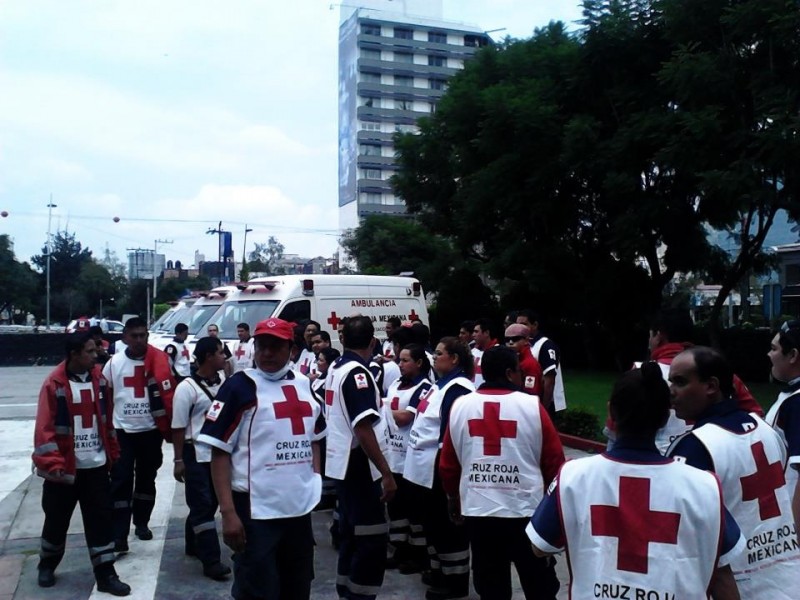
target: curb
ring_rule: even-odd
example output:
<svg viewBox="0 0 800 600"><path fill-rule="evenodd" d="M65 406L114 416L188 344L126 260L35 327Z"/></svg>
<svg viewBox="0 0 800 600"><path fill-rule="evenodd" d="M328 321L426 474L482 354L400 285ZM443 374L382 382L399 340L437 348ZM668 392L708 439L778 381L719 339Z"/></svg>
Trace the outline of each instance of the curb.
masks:
<svg viewBox="0 0 800 600"><path fill-rule="evenodd" d="M562 445L589 453L598 454L606 451L606 444L592 440L590 440L567 434L559 433Z"/></svg>

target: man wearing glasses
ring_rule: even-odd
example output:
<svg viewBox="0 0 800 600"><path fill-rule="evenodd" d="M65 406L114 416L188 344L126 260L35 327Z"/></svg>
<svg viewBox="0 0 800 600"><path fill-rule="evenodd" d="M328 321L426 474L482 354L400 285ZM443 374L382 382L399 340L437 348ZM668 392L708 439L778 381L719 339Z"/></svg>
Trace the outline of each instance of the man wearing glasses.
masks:
<svg viewBox="0 0 800 600"><path fill-rule="evenodd" d="M771 373L773 378L786 384L768 413L765 419L779 434L788 448L788 466L785 475L792 497L792 507L796 533L800 522L800 484L798 484L798 469L800 469L800 320L785 323L772 340L768 356L772 364Z"/></svg>
<svg viewBox="0 0 800 600"><path fill-rule="evenodd" d="M519 361L519 367L522 375L521 382L523 391L529 394L537 396L541 399L542 391L542 369L537 359L532 356L530 344L530 330L527 326L520 324L512 324L505 329L505 344L517 353Z"/></svg>

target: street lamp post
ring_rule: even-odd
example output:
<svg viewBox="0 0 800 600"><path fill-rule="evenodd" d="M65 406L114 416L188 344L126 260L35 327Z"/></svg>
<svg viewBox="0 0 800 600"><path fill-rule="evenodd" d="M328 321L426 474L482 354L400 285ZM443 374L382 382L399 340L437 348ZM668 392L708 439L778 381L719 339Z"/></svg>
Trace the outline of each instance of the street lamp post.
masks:
<svg viewBox="0 0 800 600"><path fill-rule="evenodd" d="M46 247L47 251L46 268L46 330L50 331L50 289L51 291L50 280L51 246L51 225L52 209L58 206L52 203L52 193L48 205L48 219L47 240Z"/></svg>
<svg viewBox="0 0 800 600"><path fill-rule="evenodd" d="M245 223L243 248L242 261L243 261L242 272L247 273L246 266L247 259L246 258L246 243L247 233L254 231L248 227ZM235 264L234 267L235 270Z"/></svg>

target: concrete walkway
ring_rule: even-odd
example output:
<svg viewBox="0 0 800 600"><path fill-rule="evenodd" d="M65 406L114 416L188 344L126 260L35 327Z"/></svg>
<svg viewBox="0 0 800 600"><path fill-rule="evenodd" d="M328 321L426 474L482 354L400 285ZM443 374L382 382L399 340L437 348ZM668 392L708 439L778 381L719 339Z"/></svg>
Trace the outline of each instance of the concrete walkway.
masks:
<svg viewBox="0 0 800 600"><path fill-rule="evenodd" d="M108 598L112 597L96 591L84 539L80 511L76 509L69 531L66 555L56 572L57 584L51 589L39 588L36 582L39 542L43 518L41 503L42 478L31 475L31 456L36 396L42 380L50 368L14 367L0 370L0 466L0 600L18 600ZM132 586L132 599L197 600L230 598L230 582L215 582L203 577L200 562L183 554L183 527L187 509L182 485L175 482L171 475L172 446L164 445L164 463L157 480L158 499L151 521L154 539L146 542L130 537L130 553L121 557L116 566L122 580ZM312 589L312 599L335 600L337 596L334 590L336 555L329 542L327 529L331 513L327 512L314 513L313 520L317 543L315 564L316 574ZM402 576L396 571L387 571L380 598L396 600L424 598L426 588L417 575ZM566 586L568 577L564 558L560 556L557 569L563 586L558 598L567 598ZM567 450L571 459L583 456L583 452ZM523 597L515 576L515 599ZM223 559L229 563L229 553L223 544ZM16 403L16 408L9 408L9 402Z"/></svg>

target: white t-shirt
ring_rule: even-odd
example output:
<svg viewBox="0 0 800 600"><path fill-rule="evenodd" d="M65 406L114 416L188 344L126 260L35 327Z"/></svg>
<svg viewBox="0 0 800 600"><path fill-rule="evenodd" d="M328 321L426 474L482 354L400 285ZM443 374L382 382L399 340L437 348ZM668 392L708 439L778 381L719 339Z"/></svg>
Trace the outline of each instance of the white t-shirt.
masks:
<svg viewBox="0 0 800 600"><path fill-rule="evenodd" d="M93 384L90 377L84 382L69 381L73 404L81 404L81 414L73 417L73 426L74 448L77 469L90 469L106 465L106 457L102 439L99 434L96 411Z"/></svg>
<svg viewBox="0 0 800 600"><path fill-rule="evenodd" d="M113 355L103 368L103 375L113 388L113 424L116 429L121 429L129 433L150 431L156 428L156 424L151 412L143 359L130 359L124 351Z"/></svg>
<svg viewBox="0 0 800 600"><path fill-rule="evenodd" d="M173 411L171 428L176 429L185 428L184 440L190 440L195 444L196 461L203 464L211 461L211 449L208 445L196 443L204 423L206 415L212 403L212 398L216 398L217 393L224 380L224 376L220 375L220 380L213 384L209 384L203 380L201 385L193 376L180 382L177 387L173 399ZM208 391L208 395L204 390Z"/></svg>

